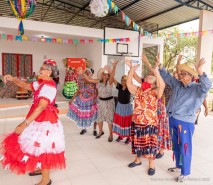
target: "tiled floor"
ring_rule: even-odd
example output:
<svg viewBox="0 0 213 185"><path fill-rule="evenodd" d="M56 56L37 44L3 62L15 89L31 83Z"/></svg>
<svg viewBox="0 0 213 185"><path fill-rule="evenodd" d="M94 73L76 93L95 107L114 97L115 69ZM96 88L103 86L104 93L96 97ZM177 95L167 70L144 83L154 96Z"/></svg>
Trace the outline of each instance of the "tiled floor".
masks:
<svg viewBox="0 0 213 185"><path fill-rule="evenodd" d="M172 159L172 151L166 151L164 156L162 159L156 160L156 174L151 177L147 175L148 165L147 160L143 158L143 165L131 169L127 167L128 163L132 162L134 158L131 154L131 147L126 145L122 142L118 143L114 142L110 143L107 141L108 135L108 130L107 125L104 125L105 136L97 140L92 135L92 130L90 130L84 135L79 135L80 130L76 126L76 125L61 113L59 118L63 122L66 139L66 145L67 167L65 170L51 171L51 178L53 182L53 185L143 185L176 185L175 178L179 174L172 174L167 171L168 168L174 166ZM213 185L213 174L212 170L213 160L213 133L213 116L209 116L205 118L201 115L200 120L195 132L193 156L192 173L190 180L181 184L194 185L199 185L204 184L209 185ZM8 108L0 108L0 134L13 130L17 124L21 122L24 118L21 116L27 113L28 105L29 101L26 101L23 107L16 108L12 107ZM0 185L32 185L36 183L40 180L40 176L30 177L27 175L16 175L0 168ZM63 102L59 102L59 109L66 109L67 101ZM20 103L20 101L13 101L14 104ZM0 105L4 102L0 100Z"/></svg>

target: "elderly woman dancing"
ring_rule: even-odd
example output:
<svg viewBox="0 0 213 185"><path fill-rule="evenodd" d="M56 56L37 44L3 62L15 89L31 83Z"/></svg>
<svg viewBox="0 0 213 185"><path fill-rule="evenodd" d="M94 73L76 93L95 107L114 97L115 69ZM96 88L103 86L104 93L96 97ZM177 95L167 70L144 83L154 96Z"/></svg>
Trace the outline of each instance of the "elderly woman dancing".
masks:
<svg viewBox="0 0 213 185"><path fill-rule="evenodd" d="M127 86L129 90L135 97L135 103L132 118L131 136L132 142L132 154L136 154L136 158L133 162L128 165L131 168L136 166L141 165L141 157L147 158L149 161L149 166L148 175L155 175L155 166L154 161L157 153L158 147L158 119L157 110L158 100L162 95L164 90L165 84L160 75L158 71L158 67L152 68L152 73L153 71L154 76L150 75L146 77L140 88L134 85L132 81L133 75L135 71L139 66L139 65L132 66L131 61L126 61L126 64L130 66L130 71L127 80Z"/></svg>
<svg viewBox="0 0 213 185"><path fill-rule="evenodd" d="M44 62L39 71L39 80L30 84L25 83L20 80L9 75L4 76L5 82L10 81L21 87L34 92L33 102L29 112L26 117L26 119L15 128L15 131L6 136L0 146L3 157L1 161L4 168L15 172L18 174L23 174L27 172L34 172L29 174L30 176L38 175L42 175L42 179L38 185L51 185L50 174L50 169L61 169L65 168L65 158L64 154L65 146L63 127L57 115L58 111L54 105L56 97L56 83L51 79L57 75L57 68L56 63L52 60L48 60Z"/></svg>

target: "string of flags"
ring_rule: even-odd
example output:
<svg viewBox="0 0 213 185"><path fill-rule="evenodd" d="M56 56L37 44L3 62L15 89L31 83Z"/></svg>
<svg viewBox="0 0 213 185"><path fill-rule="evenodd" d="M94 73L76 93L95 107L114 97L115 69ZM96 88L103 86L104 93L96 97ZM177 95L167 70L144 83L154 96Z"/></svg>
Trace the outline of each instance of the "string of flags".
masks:
<svg viewBox="0 0 213 185"><path fill-rule="evenodd" d="M25 35L21 36L22 35L14 35L16 36L9 34L0 34L0 39L4 40L13 41L30 41L35 42L52 43L69 44L92 44L96 41L97 42L101 42L101 43L105 42L109 43L124 42L130 42L130 38L123 38L105 39L76 39L58 38L47 38L29 37Z"/></svg>
<svg viewBox="0 0 213 185"><path fill-rule="evenodd" d="M133 41L139 39L138 37L136 38L121 38L101 39L78 39L58 38L45 38L33 37L29 37L25 35L21 36L22 35L1 34L0 35L0 40L17 41L28 41L37 42L50 43L69 44L75 44L73 45L82 44L93 44L94 42L107 43L118 43L122 42L125 43ZM173 33L165 35L153 34L150 35L149 33L140 34L140 37L148 36L149 38L153 38L162 37L165 39L175 38L194 37L210 35L213 35L213 29L211 30L207 30L195 32L179 33Z"/></svg>
<svg viewBox="0 0 213 185"><path fill-rule="evenodd" d="M142 37L143 36L147 36L151 38L156 38L160 36L161 35L155 34L153 34L147 31L142 28L136 23L120 9L118 7L112 0L108 0L109 10L110 11L116 13L114 14L118 14L119 10L121 12L123 23L124 21L127 27L131 26L135 31L139 31ZM212 30L204 30L206 31L196 32L183 33L171 34L167 34L166 36L162 36L160 37L165 37L166 39L170 38L174 38L181 37L179 38L194 36L200 36L210 34L208 33L212 34Z"/></svg>

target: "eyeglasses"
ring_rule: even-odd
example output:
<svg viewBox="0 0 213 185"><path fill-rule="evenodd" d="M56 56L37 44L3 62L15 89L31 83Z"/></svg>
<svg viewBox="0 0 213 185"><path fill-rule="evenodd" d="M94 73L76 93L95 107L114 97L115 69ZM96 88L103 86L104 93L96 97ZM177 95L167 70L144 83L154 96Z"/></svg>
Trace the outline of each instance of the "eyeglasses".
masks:
<svg viewBox="0 0 213 185"><path fill-rule="evenodd" d="M179 74L178 75L178 76L182 76L183 77L188 76L186 75L193 76L189 73L181 73Z"/></svg>
<svg viewBox="0 0 213 185"><path fill-rule="evenodd" d="M46 70L50 71L51 70L43 67L40 67L41 72L42 70Z"/></svg>

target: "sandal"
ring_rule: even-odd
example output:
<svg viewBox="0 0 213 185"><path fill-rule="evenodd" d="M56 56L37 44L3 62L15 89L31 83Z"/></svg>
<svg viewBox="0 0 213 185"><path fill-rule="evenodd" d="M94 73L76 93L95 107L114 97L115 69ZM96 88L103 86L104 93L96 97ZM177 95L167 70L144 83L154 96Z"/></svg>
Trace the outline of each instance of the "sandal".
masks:
<svg viewBox="0 0 213 185"><path fill-rule="evenodd" d="M96 136L96 139L99 139L103 134L104 136L104 132L103 131L100 135Z"/></svg>
<svg viewBox="0 0 213 185"><path fill-rule="evenodd" d="M130 137L129 139L128 137L124 143L127 144L129 144L131 141Z"/></svg>
<svg viewBox="0 0 213 185"><path fill-rule="evenodd" d="M113 141L113 137L109 137L108 140L108 142L112 142Z"/></svg>
<svg viewBox="0 0 213 185"><path fill-rule="evenodd" d="M51 185L52 183L51 178L49 182L47 185ZM34 184L37 185L39 184Z"/></svg>
<svg viewBox="0 0 213 185"><path fill-rule="evenodd" d="M116 142L121 142L119 141L123 140L123 138L119 136L118 137L116 140Z"/></svg>

